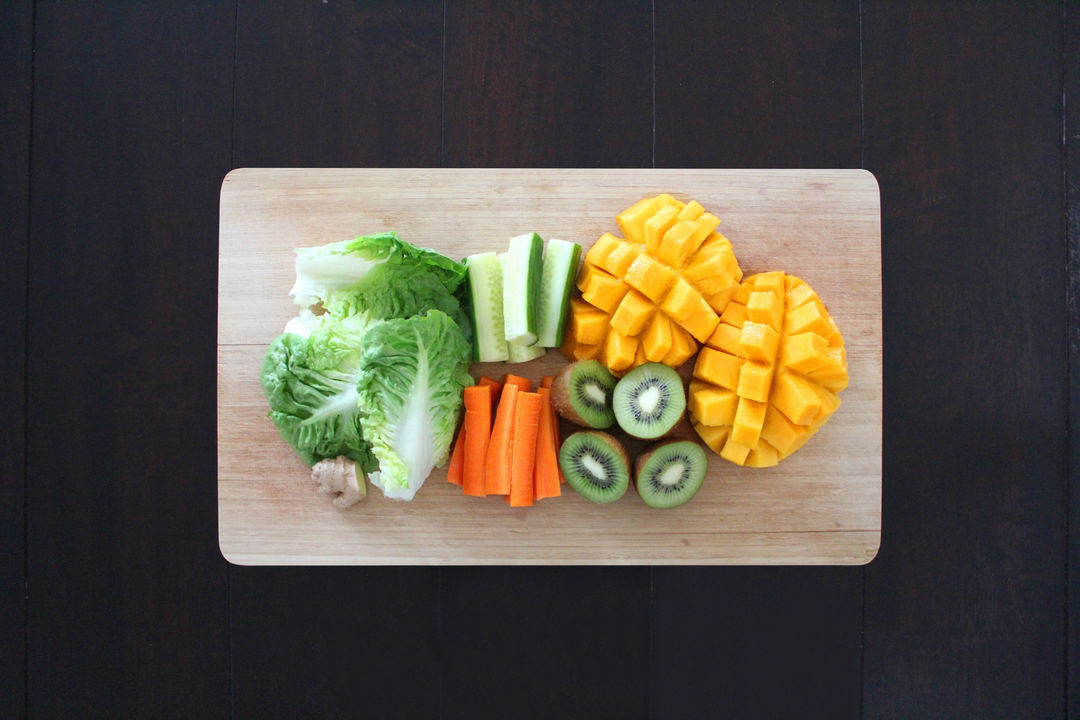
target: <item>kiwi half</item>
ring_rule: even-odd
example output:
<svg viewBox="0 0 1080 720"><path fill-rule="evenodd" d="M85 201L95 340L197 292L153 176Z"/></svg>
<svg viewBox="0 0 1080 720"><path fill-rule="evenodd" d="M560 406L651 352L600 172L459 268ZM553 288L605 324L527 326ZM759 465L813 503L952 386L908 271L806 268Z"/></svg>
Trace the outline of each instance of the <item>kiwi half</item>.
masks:
<svg viewBox="0 0 1080 720"><path fill-rule="evenodd" d="M669 433L683 416L686 408L686 395L681 378L675 370L661 363L645 363L625 375L616 385L613 396L613 408L615 417L620 427L632 436L645 439L655 439Z"/></svg>
<svg viewBox="0 0 1080 720"><path fill-rule="evenodd" d="M552 405L561 416L569 421L582 426L601 429L609 428L616 420L612 407L612 397L617 381L607 368L595 360L589 360L570 364L563 368L553 382L551 391Z"/></svg>
<svg viewBox="0 0 1080 720"><path fill-rule="evenodd" d="M622 444L610 434L598 431L582 431L570 435L564 442L559 454L560 467L568 483L582 496L596 503L611 503L620 498L625 492L629 484L629 458Z"/></svg>
<svg viewBox="0 0 1080 720"><path fill-rule="evenodd" d="M635 486L642 500L650 507L664 509L676 507L689 501L695 496L701 487L707 471L708 463L706 454L698 444L692 441L669 439L653 444L634 461Z"/></svg>

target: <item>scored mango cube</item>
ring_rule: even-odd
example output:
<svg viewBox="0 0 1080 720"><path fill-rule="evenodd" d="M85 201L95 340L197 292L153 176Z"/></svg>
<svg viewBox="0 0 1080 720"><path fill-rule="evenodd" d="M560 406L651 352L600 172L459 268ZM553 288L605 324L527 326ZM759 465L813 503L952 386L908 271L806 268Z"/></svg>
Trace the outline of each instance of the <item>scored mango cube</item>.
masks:
<svg viewBox="0 0 1080 720"><path fill-rule="evenodd" d="M773 404L790 420L797 425L810 425L822 408L821 400L810 386L809 382L794 374L785 372L779 375L771 397Z"/></svg>
<svg viewBox="0 0 1080 720"><path fill-rule="evenodd" d="M615 276L621 278L625 275L627 270L633 263L640 253L640 250L629 243L621 242L606 256L602 265L606 270Z"/></svg>
<svg viewBox="0 0 1080 720"><path fill-rule="evenodd" d="M635 360L639 339L635 337L627 337L613 330L607 334L603 350L604 364L613 372L620 372L629 368Z"/></svg>
<svg viewBox="0 0 1080 720"><path fill-rule="evenodd" d="M733 424L735 418L738 402L738 396L732 390L712 388L707 388L693 394L689 406L692 418L705 426L720 426Z"/></svg>
<svg viewBox="0 0 1080 720"><path fill-rule="evenodd" d="M654 303L659 301L677 276L675 272L646 253L640 253L628 269L623 279L626 283L646 296Z"/></svg>
<svg viewBox="0 0 1080 720"><path fill-rule="evenodd" d="M603 345L587 345L579 343L572 335L571 333L567 333L564 339L564 344L560 349L563 355L571 362L584 361L598 358L603 348Z"/></svg>
<svg viewBox="0 0 1080 720"><path fill-rule="evenodd" d="M695 200L690 200L692 201L684 206L678 216L678 221L692 221L697 220L700 215L704 212L704 208Z"/></svg>
<svg viewBox="0 0 1080 720"><path fill-rule="evenodd" d="M767 325L772 328L775 332L780 333L782 329L783 319L783 305L772 292L752 292L746 308L747 316L751 321Z"/></svg>
<svg viewBox="0 0 1080 720"><path fill-rule="evenodd" d="M661 240L667 232L675 223L679 215L679 209L673 206L666 206L661 209L645 223L645 237L644 244L647 252L654 253L658 250Z"/></svg>
<svg viewBox="0 0 1080 720"><path fill-rule="evenodd" d="M736 391L739 396L760 402L768 401L773 378L774 366L752 361L745 361L741 367Z"/></svg>
<svg viewBox="0 0 1080 720"><path fill-rule="evenodd" d="M652 217L658 209L657 198L645 198L616 216L616 220L626 239L636 244L642 244L644 239L644 226L648 219Z"/></svg>
<svg viewBox="0 0 1080 720"><path fill-rule="evenodd" d="M670 323L666 315L661 312L656 312L642 336L642 343L647 359L652 362L661 362L670 350L672 346L672 331Z"/></svg>
<svg viewBox="0 0 1080 720"><path fill-rule="evenodd" d="M756 446L763 425L768 403L760 402L741 397L738 404L732 430L732 439L739 443L748 447Z"/></svg>
<svg viewBox="0 0 1080 720"><path fill-rule="evenodd" d="M721 322L725 323L734 327L741 329L749 317L747 306L738 303L732 302L728 304L720 318Z"/></svg>
<svg viewBox="0 0 1080 720"><path fill-rule="evenodd" d="M693 371L694 377L722 388L737 391L741 369L744 360L728 353L706 347L701 349Z"/></svg>
<svg viewBox="0 0 1080 720"><path fill-rule="evenodd" d="M575 309L571 314L568 332L578 343L590 345L597 345L602 343L610 326L609 315L589 306L589 310L581 310ZM573 301L586 305L588 304L574 297Z"/></svg>
<svg viewBox="0 0 1080 720"><path fill-rule="evenodd" d="M712 348L726 352L733 355L744 357L740 344L740 340L742 332L741 329L721 322L716 328L711 336L707 339L705 344Z"/></svg>
<svg viewBox="0 0 1080 720"><path fill-rule="evenodd" d="M767 325L747 320L743 325L739 340L739 346L742 355L752 360L757 360L763 363L772 364L775 360L781 335Z"/></svg>
<svg viewBox="0 0 1080 720"><path fill-rule="evenodd" d="M631 289L623 298L611 319L611 327L622 335L629 336L637 336L642 332L655 310L655 306L643 294Z"/></svg>
<svg viewBox="0 0 1080 720"><path fill-rule="evenodd" d="M788 312L785 319L785 331L791 334L798 334L806 332L812 332L827 338L832 329L827 319L828 315L821 302L813 301L805 304Z"/></svg>
<svg viewBox="0 0 1080 720"><path fill-rule="evenodd" d="M718 454L721 454L730 434L731 426L706 426L699 423L692 423L695 430L709 448Z"/></svg>
<svg viewBox="0 0 1080 720"><path fill-rule="evenodd" d="M594 265L590 261L585 261L579 271L575 280L576 287L583 292L586 290L593 277L600 275L609 276L607 272Z"/></svg>
<svg viewBox="0 0 1080 720"><path fill-rule="evenodd" d="M835 392L839 392L848 386L849 379L846 358L846 352L843 347L838 348L828 348L826 352L828 359L825 365L812 371L805 373L806 377Z"/></svg>
<svg viewBox="0 0 1080 720"><path fill-rule="evenodd" d="M743 466L755 468L763 468L776 466L779 461L778 453L776 449L763 440L759 438L758 442L752 450L748 454Z"/></svg>
<svg viewBox="0 0 1080 720"><path fill-rule="evenodd" d="M585 254L584 261L596 267L603 267L608 256L616 247L623 243L623 241L610 233L604 233Z"/></svg>
<svg viewBox="0 0 1080 720"><path fill-rule="evenodd" d="M739 443L733 439L734 431L728 436L720 455L721 457L741 466L745 463L751 448L745 445Z"/></svg>
<svg viewBox="0 0 1080 720"><path fill-rule="evenodd" d="M597 273L590 279L590 283L583 292L582 298L588 303L609 314L614 311L630 288L620 280L606 273L602 275Z"/></svg>
<svg viewBox="0 0 1080 720"><path fill-rule="evenodd" d="M824 337L811 332L789 335L784 338L781 352L782 364L786 367L800 374L805 374L823 367L829 363L828 344Z"/></svg>
<svg viewBox="0 0 1080 720"><path fill-rule="evenodd" d="M672 367L677 367L681 365L694 355L698 348L692 337L684 330L677 325L671 324L672 340L672 346L668 353L661 362Z"/></svg>

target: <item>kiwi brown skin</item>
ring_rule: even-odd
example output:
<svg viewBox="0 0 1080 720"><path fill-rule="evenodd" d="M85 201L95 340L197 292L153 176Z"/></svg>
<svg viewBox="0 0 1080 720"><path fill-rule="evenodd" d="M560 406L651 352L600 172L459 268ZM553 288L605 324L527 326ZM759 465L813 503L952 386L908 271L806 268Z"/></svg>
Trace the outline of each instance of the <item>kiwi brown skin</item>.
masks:
<svg viewBox="0 0 1080 720"><path fill-rule="evenodd" d="M576 362L563 367L552 382L551 393L552 406L561 417L577 425L588 427L590 426L576 413L570 399L570 378Z"/></svg>
<svg viewBox="0 0 1080 720"><path fill-rule="evenodd" d="M570 384L571 376L574 370L580 363L572 363L563 367L555 377L553 381L550 393L552 406L559 415L570 422L583 427L591 428L595 427L582 418L575 410L571 401ZM612 424L616 423L612 418Z"/></svg>

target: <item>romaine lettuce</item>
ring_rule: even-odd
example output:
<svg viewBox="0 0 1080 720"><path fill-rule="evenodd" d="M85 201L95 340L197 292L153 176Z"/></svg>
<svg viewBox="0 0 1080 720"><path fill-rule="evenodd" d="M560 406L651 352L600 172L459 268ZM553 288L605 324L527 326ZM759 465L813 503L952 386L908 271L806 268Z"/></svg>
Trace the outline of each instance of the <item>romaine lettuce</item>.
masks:
<svg viewBox="0 0 1080 720"><path fill-rule="evenodd" d="M430 310L424 315L386 321L372 326L364 336L357 387L363 432L378 460L380 472L371 474L370 478L389 498L411 500L433 468L446 460L462 407L463 388L474 384L468 373L471 349L454 321L440 310Z"/></svg>
<svg viewBox="0 0 1080 720"><path fill-rule="evenodd" d="M276 338L267 351L260 376L260 382L270 405L270 415L283 437L308 465L312 465L320 460L343 455L357 462L366 471L375 470L377 463L362 433L356 385L360 364L360 337L355 326L328 316L316 316L307 313L290 322L286 332Z"/></svg>
<svg viewBox="0 0 1080 720"><path fill-rule="evenodd" d="M290 293L298 304L305 307L320 302L327 303L332 301L336 292L359 281L372 269L380 264L415 266L423 267L436 275L449 293L454 294L464 279L466 269L463 265L432 250L416 247L401 240L396 232L387 232L318 247L297 249L296 282Z"/></svg>

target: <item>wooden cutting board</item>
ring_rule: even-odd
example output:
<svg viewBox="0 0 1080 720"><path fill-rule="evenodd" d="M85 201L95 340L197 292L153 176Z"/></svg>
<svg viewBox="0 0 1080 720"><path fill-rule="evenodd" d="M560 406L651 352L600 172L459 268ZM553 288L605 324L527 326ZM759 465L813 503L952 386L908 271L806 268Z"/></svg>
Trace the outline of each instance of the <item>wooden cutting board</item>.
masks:
<svg viewBox="0 0 1080 720"><path fill-rule="evenodd" d="M239 169L226 176L221 189L218 341L218 458L219 538L222 555L237 564L864 564L876 556L881 536L882 340L879 189L872 174L857 170L674 170L332 169ZM774 469L741 469L712 454L706 483L691 503L661 512L645 506L631 488L619 502L605 506L589 503L564 485L564 495L529 508L511 508L500 498L470 498L445 481L445 468L435 470L412 502L389 501L370 484L366 500L342 512L316 490L308 469L277 434L257 379L266 347L298 311L288 294L294 279L294 250L394 228L406 240L458 259L481 251L504 251L509 237L530 231L590 246L604 231L618 232L614 216L637 200L663 192L698 201L723 220L720 229L730 240L745 272L783 270L807 280L825 301L846 339L851 380L838 413L805 447ZM474 365L474 376L512 371L538 381L567 362L555 350L526 365Z"/></svg>

